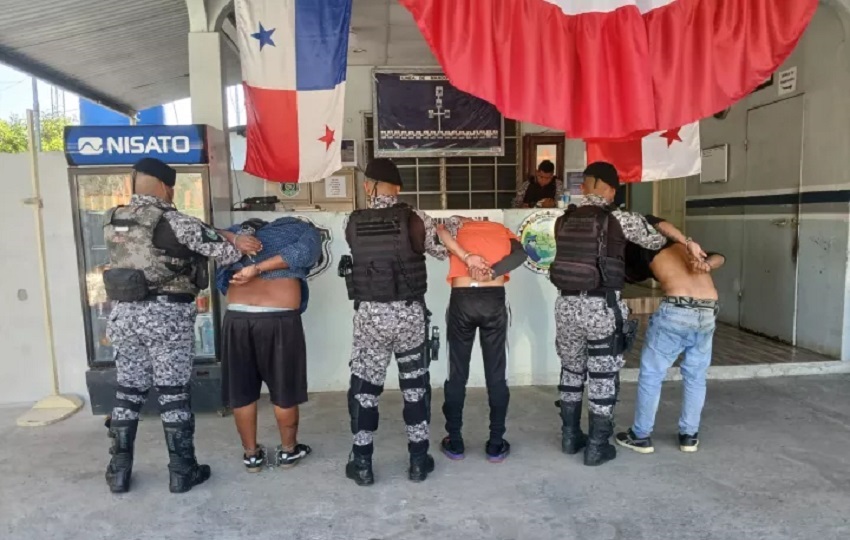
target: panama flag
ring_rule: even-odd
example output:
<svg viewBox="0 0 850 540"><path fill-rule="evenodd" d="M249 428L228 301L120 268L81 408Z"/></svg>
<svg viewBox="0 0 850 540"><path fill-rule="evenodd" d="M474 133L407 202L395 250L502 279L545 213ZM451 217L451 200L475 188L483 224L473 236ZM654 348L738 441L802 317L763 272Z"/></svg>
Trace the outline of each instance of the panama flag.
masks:
<svg viewBox="0 0 850 540"><path fill-rule="evenodd" d="M587 163L606 160L617 168L621 181L627 183L652 181L691 176L701 173L701 156L699 122L681 127L651 134L640 139L625 141L587 141Z"/></svg>
<svg viewBox="0 0 850 540"><path fill-rule="evenodd" d="M630 139L683 126L722 111L766 81L791 53L818 7L818 0L399 0L412 14L428 44L454 86L493 104L507 117L565 131L566 137L578 139Z"/></svg>
<svg viewBox="0 0 850 540"><path fill-rule="evenodd" d="M343 120L348 41L352 0L236 0L237 27L247 114L247 144L245 172L274 182L314 182L326 178L341 167L341 143Z"/></svg>

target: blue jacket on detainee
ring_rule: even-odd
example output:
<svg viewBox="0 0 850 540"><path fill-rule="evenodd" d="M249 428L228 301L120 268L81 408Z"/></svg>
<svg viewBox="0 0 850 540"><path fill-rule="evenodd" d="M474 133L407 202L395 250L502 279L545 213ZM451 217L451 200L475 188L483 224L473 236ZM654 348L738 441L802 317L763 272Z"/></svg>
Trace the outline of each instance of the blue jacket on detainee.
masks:
<svg viewBox="0 0 850 540"><path fill-rule="evenodd" d="M308 222L294 217L282 217L256 230L254 236L263 244L263 250L254 257L253 261L247 256L232 265L219 268L216 277L216 286L221 293L226 295L232 276L242 268L280 255L288 265L288 269L265 272L261 277L267 279L295 278L300 280L302 293L300 312L305 313L309 298L309 290L306 279L311 269L319 262L322 253L321 235L318 229ZM239 233L242 227L240 223L229 228L230 232Z"/></svg>

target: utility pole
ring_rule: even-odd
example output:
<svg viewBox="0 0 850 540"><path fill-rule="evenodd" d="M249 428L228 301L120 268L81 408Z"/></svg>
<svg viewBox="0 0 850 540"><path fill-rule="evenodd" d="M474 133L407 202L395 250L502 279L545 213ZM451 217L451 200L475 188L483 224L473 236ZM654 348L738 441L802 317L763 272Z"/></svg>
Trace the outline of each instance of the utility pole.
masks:
<svg viewBox="0 0 850 540"><path fill-rule="evenodd" d="M34 143L36 152L40 152L42 149L41 134L41 117L39 105L38 84L37 78L33 75L32 80L33 106L33 119Z"/></svg>

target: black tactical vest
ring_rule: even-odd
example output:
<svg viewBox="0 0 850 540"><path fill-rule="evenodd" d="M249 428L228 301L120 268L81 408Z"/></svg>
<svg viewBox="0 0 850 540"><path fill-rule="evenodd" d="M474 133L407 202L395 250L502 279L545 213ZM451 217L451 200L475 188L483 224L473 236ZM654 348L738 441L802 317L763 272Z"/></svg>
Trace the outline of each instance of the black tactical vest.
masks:
<svg viewBox="0 0 850 540"><path fill-rule="evenodd" d="M356 301L385 302L422 299L427 289L427 278L425 256L413 251L410 241L409 222L414 211L408 205L398 204L390 208L357 210L350 215L346 232L352 253L353 263L350 298Z"/></svg>
<svg viewBox="0 0 850 540"><path fill-rule="evenodd" d="M559 290L569 292L595 292L622 291L625 283L625 249L627 242L618 220L612 216L610 209L590 205L568 209L560 223L560 228L555 231L556 239L556 256L550 268L550 280Z"/></svg>
<svg viewBox="0 0 850 540"><path fill-rule="evenodd" d="M154 205L122 206L111 209L105 217L104 234L110 257L111 268L143 271L150 294L187 294L196 295L198 291L207 287L209 282L206 259L180 244L164 217L165 213L175 210Z"/></svg>

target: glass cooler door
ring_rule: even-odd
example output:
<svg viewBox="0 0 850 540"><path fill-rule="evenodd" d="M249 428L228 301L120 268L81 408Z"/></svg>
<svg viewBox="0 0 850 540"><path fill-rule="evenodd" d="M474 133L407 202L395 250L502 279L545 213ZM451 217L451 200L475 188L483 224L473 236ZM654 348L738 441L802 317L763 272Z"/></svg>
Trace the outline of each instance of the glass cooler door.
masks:
<svg viewBox="0 0 850 540"><path fill-rule="evenodd" d="M89 360L91 367L104 367L114 363L113 349L106 335L106 326L114 304L106 298L102 275L110 261L103 233L104 217L109 208L130 203L131 183L129 170L123 169L84 169L71 172L76 217L78 254ZM178 170L174 202L180 211L208 222L209 214L207 179L205 170L200 168L184 168ZM195 351L196 361L215 361L216 327L214 296L210 289L214 285L212 276L210 287L200 293L196 301L198 312L195 329Z"/></svg>

